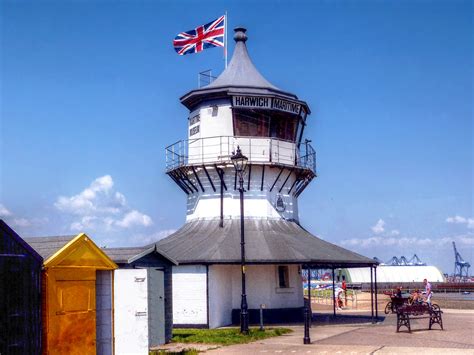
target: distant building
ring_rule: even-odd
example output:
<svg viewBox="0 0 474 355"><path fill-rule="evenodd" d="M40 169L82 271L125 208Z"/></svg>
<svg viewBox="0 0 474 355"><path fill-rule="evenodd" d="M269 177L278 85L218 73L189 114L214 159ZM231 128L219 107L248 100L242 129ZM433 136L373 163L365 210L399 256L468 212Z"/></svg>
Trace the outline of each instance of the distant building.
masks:
<svg viewBox="0 0 474 355"><path fill-rule="evenodd" d="M397 266L381 265L377 267L377 283L407 283L414 282L419 283L426 279L431 282L444 282L445 279L441 271L436 266ZM370 283L370 268L352 268L350 269L342 269L340 273L337 274L341 281L343 276L348 283Z"/></svg>

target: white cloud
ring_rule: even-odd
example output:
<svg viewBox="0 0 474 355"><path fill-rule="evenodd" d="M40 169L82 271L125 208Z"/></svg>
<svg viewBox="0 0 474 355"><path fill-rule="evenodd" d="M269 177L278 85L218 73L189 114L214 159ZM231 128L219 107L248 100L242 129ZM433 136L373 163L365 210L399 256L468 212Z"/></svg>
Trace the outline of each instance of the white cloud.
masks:
<svg viewBox="0 0 474 355"><path fill-rule="evenodd" d="M167 229L165 230L161 230L151 234L147 235L135 235L133 239L135 241L140 245L144 245L153 243L158 241L170 235L175 232L176 232L176 229Z"/></svg>
<svg viewBox="0 0 474 355"><path fill-rule="evenodd" d="M126 200L123 194L112 191L114 183L110 174L96 179L85 189L80 193L70 197L60 196L54 204L57 209L61 211L77 215L84 215L96 213L119 214L126 205Z"/></svg>
<svg viewBox="0 0 474 355"><path fill-rule="evenodd" d="M0 204L0 217L7 217L12 215L12 213L2 204Z"/></svg>
<svg viewBox="0 0 474 355"><path fill-rule="evenodd" d="M13 225L19 227L30 227L32 224L33 223L29 220L25 218L14 218L12 222Z"/></svg>
<svg viewBox="0 0 474 355"><path fill-rule="evenodd" d="M28 218L20 217L16 215L9 210L2 204L0 204L0 218L6 218L6 222L13 227L18 228L24 228L37 227L45 224L49 221L47 217L39 218Z"/></svg>
<svg viewBox="0 0 474 355"><path fill-rule="evenodd" d="M134 227L150 227L153 223L151 217L136 210L132 210L128 205L125 196L121 193L114 190L114 183L111 175L106 175L96 179L86 188L78 194L69 197L65 196L58 197L54 205L59 211L72 215L75 219L70 225L70 229L74 231L92 230L96 230L100 229L108 231L118 228L122 229Z"/></svg>
<svg viewBox="0 0 474 355"><path fill-rule="evenodd" d="M123 219L115 222L116 225L125 228L129 228L129 227L137 225L142 226L148 226L152 225L152 221L150 217L135 210L133 210L129 212L123 217Z"/></svg>
<svg viewBox="0 0 474 355"><path fill-rule="evenodd" d="M474 229L474 218L468 218L461 216L457 215L455 216L446 218L446 220L444 220L448 223L455 224L464 224L470 229Z"/></svg>
<svg viewBox="0 0 474 355"><path fill-rule="evenodd" d="M385 221L381 219L379 219L375 225L371 227L372 231L376 234L380 234L384 232L385 230L384 225L385 227Z"/></svg>
<svg viewBox="0 0 474 355"><path fill-rule="evenodd" d="M444 247L451 244L453 240L460 244L469 245L474 245L474 235L467 234L469 235L456 236L454 237L432 238L401 237L396 238L390 237L381 237L355 238L344 240L340 244L347 246L357 246L361 248L369 248L378 246L393 247L406 247L407 245L414 246L423 246Z"/></svg>
<svg viewBox="0 0 474 355"><path fill-rule="evenodd" d="M457 216L445 218L447 223L462 224L466 223L466 218L461 216L455 215Z"/></svg>
<svg viewBox="0 0 474 355"><path fill-rule="evenodd" d="M168 229L162 230L152 233L146 234L139 233L141 234L134 234L125 242L127 246L145 246L156 242L170 235L176 231L176 229ZM110 237L103 240L101 245L105 245L109 247L119 246L124 244L124 239L119 237Z"/></svg>
<svg viewBox="0 0 474 355"><path fill-rule="evenodd" d="M474 246L474 238L469 236L462 236L458 238L462 245L463 244L467 245Z"/></svg>
<svg viewBox="0 0 474 355"><path fill-rule="evenodd" d="M401 235L400 234L399 230L393 229L395 230L391 230L390 235L395 236Z"/></svg>

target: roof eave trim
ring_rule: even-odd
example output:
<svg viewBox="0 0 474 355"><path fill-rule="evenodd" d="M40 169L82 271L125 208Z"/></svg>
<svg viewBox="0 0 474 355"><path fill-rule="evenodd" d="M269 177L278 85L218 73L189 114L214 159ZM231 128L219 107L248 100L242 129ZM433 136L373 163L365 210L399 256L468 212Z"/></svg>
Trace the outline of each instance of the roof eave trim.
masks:
<svg viewBox="0 0 474 355"><path fill-rule="evenodd" d="M267 93L259 93L258 95L267 96L274 96L285 99L289 99L294 101L304 106L308 114L311 114L311 110L309 106L306 101L301 100L295 95L287 93L280 91L272 91L271 89L245 86L246 87L231 86L233 87L221 87L214 89L206 91L202 91L194 90L184 95L180 99L181 103L190 109L206 99L202 97L206 94L212 94L215 96L209 96L209 99L213 99L223 97L223 98L235 95L246 95L245 93L237 92L232 91L232 88L243 88L265 90L271 91ZM257 95L256 93L248 93L248 95Z"/></svg>
<svg viewBox="0 0 474 355"><path fill-rule="evenodd" d="M258 261L246 260L246 265L277 264L296 264L303 265L307 264L311 265L330 266L337 268L344 268L367 267L376 265L376 263L366 262L358 262L328 261L320 261L310 260L302 261L280 260L262 261ZM236 264L241 265L241 260L237 260L221 261L206 261L202 260L186 261L180 261L179 264L182 265L200 264L204 265L219 264Z"/></svg>
<svg viewBox="0 0 474 355"><path fill-rule="evenodd" d="M147 255L151 254L155 252L163 257L175 265L178 265L178 262L159 249L155 245L148 248L142 252L126 260L127 263L130 264L138 260Z"/></svg>
<svg viewBox="0 0 474 355"><path fill-rule="evenodd" d="M43 258L37 251L22 238L5 222L1 219L0 220L0 229L2 229L6 232L13 235L18 243L24 248L41 264L43 264L44 259Z"/></svg>
<svg viewBox="0 0 474 355"><path fill-rule="evenodd" d="M245 85L246 86L240 85L229 85L225 86L220 86L209 88L204 88L196 89L192 90L180 97L180 101L182 102L193 96L202 95L208 93L223 92L227 92L232 91L232 88L239 89L255 89L265 91L267 91L285 96L298 100L298 96L294 94L280 90L266 87L253 86Z"/></svg>
<svg viewBox="0 0 474 355"><path fill-rule="evenodd" d="M103 261L108 265L107 268L97 268L99 269L110 270L117 269L118 265L102 250L96 245L88 235L84 233L80 233L75 237L68 242L45 260L43 264L44 268L51 267L56 267L55 263L57 258L67 250L77 243L83 240L89 244L91 248L97 252L101 256ZM71 266L72 268L78 266ZM59 267L64 267L63 265Z"/></svg>

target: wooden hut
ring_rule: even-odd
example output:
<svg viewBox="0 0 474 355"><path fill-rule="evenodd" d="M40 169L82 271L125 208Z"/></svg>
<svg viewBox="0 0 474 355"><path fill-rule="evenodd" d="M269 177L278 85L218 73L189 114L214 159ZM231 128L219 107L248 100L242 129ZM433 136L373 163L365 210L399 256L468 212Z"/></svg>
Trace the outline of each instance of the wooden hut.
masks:
<svg viewBox="0 0 474 355"><path fill-rule="evenodd" d="M114 326L115 350L117 354L148 354L150 348L171 341L173 321L172 300L172 266L178 264L154 246L146 248L106 248L102 250L120 267L114 273L114 308L115 317Z"/></svg>
<svg viewBox="0 0 474 355"><path fill-rule="evenodd" d="M43 261L42 257L34 250L2 220L0 220L0 354L37 354L41 352L41 269Z"/></svg>
<svg viewBox="0 0 474 355"><path fill-rule="evenodd" d="M43 270L43 354L113 354L113 337L112 333L113 315L112 282L107 282L108 279L112 280L112 271L118 266L98 248L88 236L82 233L76 236L58 237L46 237L30 238L26 240L44 259Z"/></svg>

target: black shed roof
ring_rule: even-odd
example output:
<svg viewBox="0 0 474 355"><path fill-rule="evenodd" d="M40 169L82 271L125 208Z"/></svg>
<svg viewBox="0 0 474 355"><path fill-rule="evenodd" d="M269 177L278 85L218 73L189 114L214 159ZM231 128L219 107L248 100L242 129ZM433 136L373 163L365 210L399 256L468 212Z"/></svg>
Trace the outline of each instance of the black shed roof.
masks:
<svg viewBox="0 0 474 355"><path fill-rule="evenodd" d="M40 237L30 237L24 239L35 251L39 253L44 260L46 260L55 253L63 247L78 235L72 235L70 236L62 236Z"/></svg>
<svg viewBox="0 0 474 355"><path fill-rule="evenodd" d="M159 254L169 261L173 264L177 265L177 263L174 259L170 257L160 250L158 250L156 246L152 245L153 246L141 247L135 247L109 248L102 248L103 252L111 259L118 264L129 264L147 255L151 254L155 252Z"/></svg>
<svg viewBox="0 0 474 355"><path fill-rule="evenodd" d="M5 239L5 240L0 241L0 254L5 254L14 253L21 252L19 253L25 252L29 254L41 264L42 264L43 260L42 256L33 248L11 228L0 218L0 238ZM16 246L12 246L8 239L9 238L15 242Z"/></svg>
<svg viewBox="0 0 474 355"><path fill-rule="evenodd" d="M315 237L295 222L283 220L245 219L245 242L246 262L252 264L261 264L292 263L331 267L354 267L376 265L376 261ZM219 219L199 220L188 222L180 229L168 237L157 242L156 246L174 259L180 264L213 264L220 263L235 264L240 263L240 220L225 220L223 228L219 226Z"/></svg>

